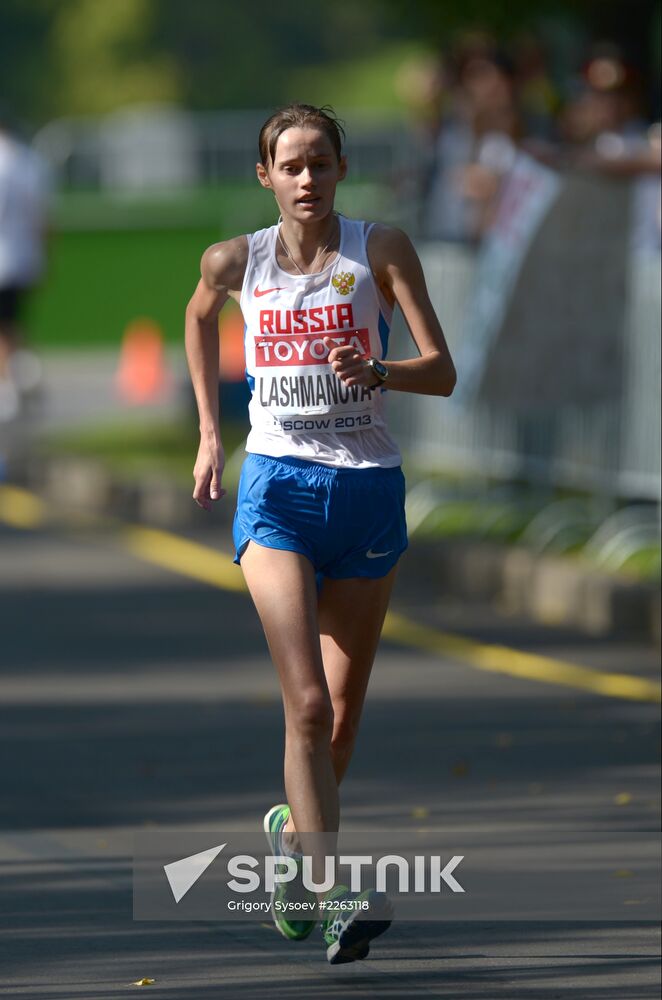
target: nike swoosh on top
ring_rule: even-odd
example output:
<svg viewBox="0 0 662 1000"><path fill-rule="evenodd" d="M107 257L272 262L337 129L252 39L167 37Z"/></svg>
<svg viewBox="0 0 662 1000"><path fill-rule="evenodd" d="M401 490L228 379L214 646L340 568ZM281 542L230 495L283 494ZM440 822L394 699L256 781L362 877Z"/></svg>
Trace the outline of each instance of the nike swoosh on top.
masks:
<svg viewBox="0 0 662 1000"><path fill-rule="evenodd" d="M283 290L281 287L277 287L260 290L258 286L254 290L254 297L260 297L276 291Z"/></svg>
<svg viewBox="0 0 662 1000"><path fill-rule="evenodd" d="M378 558L386 556L394 550L389 550L385 552L373 552L371 549L366 552L366 557L370 559Z"/></svg>

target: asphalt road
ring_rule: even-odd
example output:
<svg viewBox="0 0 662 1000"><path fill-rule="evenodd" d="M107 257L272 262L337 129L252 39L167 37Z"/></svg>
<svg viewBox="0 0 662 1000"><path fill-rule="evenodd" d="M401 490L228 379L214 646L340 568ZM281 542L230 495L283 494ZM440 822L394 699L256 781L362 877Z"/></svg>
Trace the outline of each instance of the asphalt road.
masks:
<svg viewBox="0 0 662 1000"><path fill-rule="evenodd" d="M144 830L258 828L265 809L282 798L282 721L280 697L254 611L245 596L154 564L130 551L116 530L36 524L22 528L0 524L0 997L103 1000L137 991L164 998L435 997L460 1000L647 999L659 996L659 932L653 924L633 919L632 906L623 920L452 921L395 923L364 962L328 967L318 933L299 945L286 942L267 924L132 920L132 834ZM467 827L486 833L508 830L525 845L547 826L560 823L596 834L617 830L626 837L659 828L658 705L644 700L607 697L561 684L480 668L461 658L384 640L373 675L358 748L342 790L343 823L360 828ZM395 609L432 629L531 652L605 673L618 672L655 680L659 656L649 648L603 642L498 616L489 609L434 605L402 574ZM143 976L155 981L147 987L134 986Z"/></svg>

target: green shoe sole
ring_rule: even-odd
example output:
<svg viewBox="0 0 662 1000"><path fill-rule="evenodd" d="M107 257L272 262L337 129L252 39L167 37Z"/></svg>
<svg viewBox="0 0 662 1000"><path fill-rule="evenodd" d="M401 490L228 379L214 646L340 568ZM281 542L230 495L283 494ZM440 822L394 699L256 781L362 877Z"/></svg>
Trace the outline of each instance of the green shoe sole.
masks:
<svg viewBox="0 0 662 1000"><path fill-rule="evenodd" d="M316 920L290 920L276 911L274 904L278 898L286 899L287 885L281 885L275 887L271 895L270 904L270 912L275 925L280 934L288 940L298 941L305 940L312 932L316 925ZM263 826L271 854L276 857L280 852L280 845L276 836L289 818L290 812L288 804L278 804L268 811L264 818Z"/></svg>

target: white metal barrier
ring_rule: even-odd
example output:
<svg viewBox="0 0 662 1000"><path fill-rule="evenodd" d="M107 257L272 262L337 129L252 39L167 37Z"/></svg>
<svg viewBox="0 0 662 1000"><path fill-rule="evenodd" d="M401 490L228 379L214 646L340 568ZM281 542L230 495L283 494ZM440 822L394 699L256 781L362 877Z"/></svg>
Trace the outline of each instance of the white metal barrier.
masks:
<svg viewBox="0 0 662 1000"><path fill-rule="evenodd" d="M450 399L391 393L389 397L389 419L412 463L429 470L461 471L506 479L514 476L530 481L598 491L617 496L660 501L660 255L635 255L630 259L623 340L624 385L622 398L586 405L564 406L552 415L521 414L478 402L459 407ZM467 298L471 291L475 257L469 249L455 245L426 245L422 254L431 298L443 326L452 353L458 354ZM401 317L394 328L395 357L409 351L408 337Z"/></svg>
<svg viewBox="0 0 662 1000"><path fill-rule="evenodd" d="M74 118L53 120L34 136L33 145L50 163L58 186L64 187L148 193L199 184L213 184L223 180L254 179L259 129L272 111L187 112L167 106L134 106L101 118ZM359 116L348 121L346 149L352 178L360 180L385 178L391 180L412 175L421 163L421 140L406 126Z"/></svg>

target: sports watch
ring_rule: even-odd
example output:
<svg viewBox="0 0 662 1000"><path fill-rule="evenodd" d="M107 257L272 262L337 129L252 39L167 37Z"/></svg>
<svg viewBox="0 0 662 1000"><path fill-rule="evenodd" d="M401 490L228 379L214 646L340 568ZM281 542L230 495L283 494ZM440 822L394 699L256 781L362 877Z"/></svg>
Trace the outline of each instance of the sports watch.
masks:
<svg viewBox="0 0 662 1000"><path fill-rule="evenodd" d="M375 358L371 357L365 361L379 381L374 388L385 383L389 375L389 370L382 362Z"/></svg>

